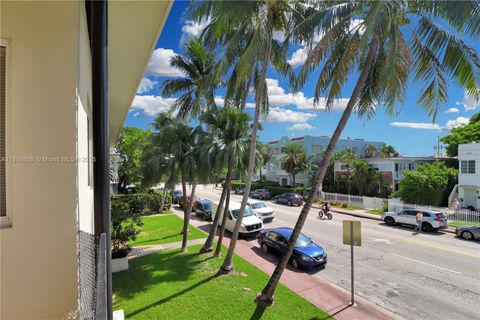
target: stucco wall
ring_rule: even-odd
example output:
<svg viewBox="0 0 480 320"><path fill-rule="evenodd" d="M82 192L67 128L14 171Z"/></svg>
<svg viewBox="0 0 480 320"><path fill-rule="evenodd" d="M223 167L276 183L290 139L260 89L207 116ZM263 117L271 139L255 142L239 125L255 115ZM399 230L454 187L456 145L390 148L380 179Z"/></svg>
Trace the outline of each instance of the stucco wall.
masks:
<svg viewBox="0 0 480 320"><path fill-rule="evenodd" d="M61 319L70 311L75 310L77 305L76 230L76 179L77 167L75 162L50 163L46 159L76 156L76 105L78 14L78 2L11 2L1 1L1 37L11 40L10 83L9 99L10 117L7 123L10 131L10 156L46 157L32 163L12 163L12 182L9 186L12 195L9 202L13 227L0 230L0 286L0 319Z"/></svg>

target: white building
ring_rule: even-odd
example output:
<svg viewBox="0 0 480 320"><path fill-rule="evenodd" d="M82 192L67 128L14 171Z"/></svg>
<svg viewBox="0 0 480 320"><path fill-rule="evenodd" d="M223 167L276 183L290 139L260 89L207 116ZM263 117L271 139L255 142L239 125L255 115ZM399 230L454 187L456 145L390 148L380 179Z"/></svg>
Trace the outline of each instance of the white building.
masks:
<svg viewBox="0 0 480 320"><path fill-rule="evenodd" d="M458 195L460 199L463 199L462 204L463 207L471 206L476 208L480 208L480 143L472 143L468 144L459 144L458 149L459 172L458 179Z"/></svg>

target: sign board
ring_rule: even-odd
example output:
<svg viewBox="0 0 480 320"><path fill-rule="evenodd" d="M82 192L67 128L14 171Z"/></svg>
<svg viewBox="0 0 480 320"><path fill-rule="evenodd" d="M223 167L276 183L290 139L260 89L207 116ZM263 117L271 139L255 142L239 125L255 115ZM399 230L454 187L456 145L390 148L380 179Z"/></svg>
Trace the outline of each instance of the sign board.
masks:
<svg viewBox="0 0 480 320"><path fill-rule="evenodd" d="M360 221L356 221L344 220L343 223L343 244L346 245L361 246L361 223Z"/></svg>

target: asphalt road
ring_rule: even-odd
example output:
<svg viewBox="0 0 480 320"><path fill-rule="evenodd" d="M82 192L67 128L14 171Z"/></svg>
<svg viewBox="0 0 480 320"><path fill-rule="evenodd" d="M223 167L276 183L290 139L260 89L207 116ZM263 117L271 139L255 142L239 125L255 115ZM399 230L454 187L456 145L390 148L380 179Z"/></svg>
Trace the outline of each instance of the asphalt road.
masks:
<svg viewBox="0 0 480 320"><path fill-rule="evenodd" d="M391 227L377 221L352 217L334 213L334 217L331 221L319 219L317 215L318 210L311 211L302 231L327 250L329 261L325 269L310 274L315 277L320 277L350 291L350 247L342 244L342 220L362 220L362 247L355 247L355 282L356 294L406 319L443 319L447 320L468 319L480 319L480 241L469 242L456 238L453 234L437 232L428 234L415 232L412 228ZM293 227L302 208L275 204L267 200L267 204L275 210L276 216L273 222L265 224L265 228L285 226ZM220 190L209 187L198 186L197 193L201 198L216 200L220 199ZM241 196L231 194L231 200L241 201Z"/></svg>

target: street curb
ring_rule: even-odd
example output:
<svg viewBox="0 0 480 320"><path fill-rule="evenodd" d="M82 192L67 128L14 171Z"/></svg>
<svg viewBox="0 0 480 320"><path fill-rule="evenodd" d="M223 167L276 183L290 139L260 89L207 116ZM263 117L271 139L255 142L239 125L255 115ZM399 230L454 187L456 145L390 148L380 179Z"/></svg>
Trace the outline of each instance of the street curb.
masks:
<svg viewBox="0 0 480 320"><path fill-rule="evenodd" d="M332 208L331 211L341 214L343 214L356 217L361 218L379 221L381 221L383 220L379 217L374 217L356 213L344 210L340 210L336 208ZM454 234L457 234L454 232L456 231L449 228L445 229L440 230L443 232ZM316 206L312 206L312 208L320 209L320 208Z"/></svg>

